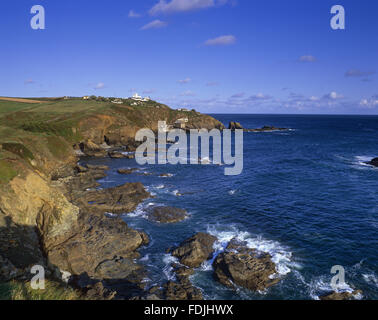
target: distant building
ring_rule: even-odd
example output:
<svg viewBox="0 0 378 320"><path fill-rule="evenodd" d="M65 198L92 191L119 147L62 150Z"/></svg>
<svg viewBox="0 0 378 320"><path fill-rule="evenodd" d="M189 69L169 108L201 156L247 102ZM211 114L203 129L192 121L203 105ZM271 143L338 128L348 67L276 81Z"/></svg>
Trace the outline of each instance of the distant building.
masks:
<svg viewBox="0 0 378 320"><path fill-rule="evenodd" d="M81 99L85 100L89 100L90 97L88 96L83 96L83 98Z"/></svg>
<svg viewBox="0 0 378 320"><path fill-rule="evenodd" d="M115 100L111 101L112 103L117 104L121 104L124 102L120 99L113 99Z"/></svg>
<svg viewBox="0 0 378 320"><path fill-rule="evenodd" d="M139 94L138 96L138 93L136 93L131 97L129 98L135 101L139 101L146 102L151 100L151 98L150 97L146 97L142 98Z"/></svg>
<svg viewBox="0 0 378 320"><path fill-rule="evenodd" d="M187 121L188 123L188 118L183 118L176 120L176 122L174 124L174 128L183 129L185 129L186 125Z"/></svg>
<svg viewBox="0 0 378 320"><path fill-rule="evenodd" d="M177 111L184 112L190 112L190 110L186 108L180 108L176 110L179 110Z"/></svg>
<svg viewBox="0 0 378 320"><path fill-rule="evenodd" d="M132 100L137 101L141 101L144 99L142 97L137 94L139 93L135 93L131 98Z"/></svg>

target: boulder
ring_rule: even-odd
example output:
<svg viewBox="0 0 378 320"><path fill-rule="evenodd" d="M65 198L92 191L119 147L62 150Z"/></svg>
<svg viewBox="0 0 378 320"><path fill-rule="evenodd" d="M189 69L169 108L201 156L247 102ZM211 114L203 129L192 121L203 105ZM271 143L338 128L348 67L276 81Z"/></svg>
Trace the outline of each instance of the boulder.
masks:
<svg viewBox="0 0 378 320"><path fill-rule="evenodd" d="M110 152L108 152L108 156L111 158L116 159L126 158L126 155L120 152L114 151Z"/></svg>
<svg viewBox="0 0 378 320"><path fill-rule="evenodd" d="M217 238L211 235L201 232L188 239L181 243L179 247L175 249L171 252L173 256L177 257L181 263L189 267L194 268L199 267L202 263L211 258L214 250L213 245Z"/></svg>
<svg viewBox="0 0 378 320"><path fill-rule="evenodd" d="M176 223L182 221L189 216L186 210L179 208L164 206L158 206L156 207L151 208L147 214L148 218L149 219L155 222L164 223Z"/></svg>
<svg viewBox="0 0 378 320"><path fill-rule="evenodd" d="M136 168L133 168L129 169L118 169L117 171L119 174L128 175L133 173L139 169Z"/></svg>
<svg viewBox="0 0 378 320"><path fill-rule="evenodd" d="M279 282L279 278L271 278L276 273L276 269L275 265L272 261L270 255L266 253L258 253L256 250L246 247L245 243L241 243L235 240L232 240L226 250L218 255L213 264L215 279L228 287L235 288L235 285L254 291L258 291L263 290Z"/></svg>
<svg viewBox="0 0 378 320"><path fill-rule="evenodd" d="M349 292L336 292L334 291L330 293L328 293L319 297L321 301L322 300L350 300L355 299L355 296L359 294L363 294L361 290L356 290L351 293Z"/></svg>

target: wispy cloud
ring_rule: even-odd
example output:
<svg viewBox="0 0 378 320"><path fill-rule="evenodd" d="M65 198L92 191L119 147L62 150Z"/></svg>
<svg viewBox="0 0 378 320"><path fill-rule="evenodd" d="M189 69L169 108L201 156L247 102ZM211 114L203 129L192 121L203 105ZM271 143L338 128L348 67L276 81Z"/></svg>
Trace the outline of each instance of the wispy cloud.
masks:
<svg viewBox="0 0 378 320"><path fill-rule="evenodd" d="M207 46L216 46L221 45L219 46L231 45L235 43L236 41L236 37L232 35L224 35L219 37L207 40L204 44Z"/></svg>
<svg viewBox="0 0 378 320"><path fill-rule="evenodd" d="M142 93L145 94L150 94L155 93L156 90L154 89L146 89L145 91L144 89Z"/></svg>
<svg viewBox="0 0 378 320"><path fill-rule="evenodd" d="M149 11L150 16L151 15L168 14L193 11L210 8L224 5L231 1L225 0L169 0L171 1L163 0L159 0L159 2L152 7Z"/></svg>
<svg viewBox="0 0 378 320"><path fill-rule="evenodd" d="M345 74L345 77L367 77L375 74L377 72L373 71L364 71L357 69L350 69L352 70L348 70Z"/></svg>
<svg viewBox="0 0 378 320"><path fill-rule="evenodd" d="M128 16L130 18L140 18L142 15L138 13L137 14L134 10L130 10Z"/></svg>
<svg viewBox="0 0 378 320"><path fill-rule="evenodd" d="M105 84L102 82L100 82L96 84L96 85L92 88L96 90L105 88Z"/></svg>
<svg viewBox="0 0 378 320"><path fill-rule="evenodd" d="M195 93L189 90L186 91L180 94L180 96L187 97L192 97L196 95Z"/></svg>
<svg viewBox="0 0 378 320"><path fill-rule="evenodd" d="M162 28L167 26L167 23L160 20L155 20L147 24L142 27L141 26L141 30L156 29Z"/></svg>
<svg viewBox="0 0 378 320"><path fill-rule="evenodd" d="M208 87L212 87L217 86L220 84L217 82L207 82L206 85Z"/></svg>
<svg viewBox="0 0 378 320"><path fill-rule="evenodd" d="M315 62L317 60L316 57L315 57L312 55L304 55L300 57L299 57L298 61L301 62Z"/></svg>
<svg viewBox="0 0 378 320"><path fill-rule="evenodd" d="M237 93L231 96L231 98L235 99L242 98L246 95L245 94L244 92L239 92L241 93Z"/></svg>
<svg viewBox="0 0 378 320"><path fill-rule="evenodd" d="M24 84L27 85L33 84L36 82L32 79L28 79L24 81Z"/></svg>
<svg viewBox="0 0 378 320"><path fill-rule="evenodd" d="M192 79L190 78L186 78L184 79L176 81L180 84L186 84L192 81Z"/></svg>

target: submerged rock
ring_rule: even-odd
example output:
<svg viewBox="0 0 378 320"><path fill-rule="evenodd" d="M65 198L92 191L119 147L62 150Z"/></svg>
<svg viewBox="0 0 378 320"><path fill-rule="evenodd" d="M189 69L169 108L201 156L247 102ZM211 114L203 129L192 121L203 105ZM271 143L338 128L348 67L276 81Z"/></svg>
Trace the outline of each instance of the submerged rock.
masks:
<svg viewBox="0 0 378 320"><path fill-rule="evenodd" d="M133 168L129 169L119 169L116 171L120 174L127 175L134 173L135 171L139 171L138 170L137 168Z"/></svg>
<svg viewBox="0 0 378 320"><path fill-rule="evenodd" d="M179 247L175 249L171 252L173 256L177 257L181 263L189 267L194 268L199 267L202 263L211 258L214 250L213 245L217 238L211 235L201 232L188 239L183 242Z"/></svg>
<svg viewBox="0 0 378 320"><path fill-rule="evenodd" d="M281 128L273 126L264 126L264 127L256 129L245 129L245 132L262 132L279 131L285 131L289 129L285 128Z"/></svg>
<svg viewBox="0 0 378 320"><path fill-rule="evenodd" d="M372 161L367 162L367 164L377 167L378 167L378 157L371 160Z"/></svg>
<svg viewBox="0 0 378 320"><path fill-rule="evenodd" d="M335 291L319 297L321 301L322 300L350 300L355 299L357 295L362 294L362 291L360 290L356 290L351 293L349 292L335 292Z"/></svg>
<svg viewBox="0 0 378 320"><path fill-rule="evenodd" d="M254 249L247 248L245 243L232 240L224 252L220 253L213 263L214 273L215 279L227 286L233 288L237 285L253 291L258 291L263 290L277 283L280 279L271 277L276 273L275 265L272 261L270 255L266 253L262 254L259 253Z"/></svg>
<svg viewBox="0 0 378 320"><path fill-rule="evenodd" d="M164 206L159 206L149 209L151 210L147 213L148 219L149 219L156 222L163 223L176 223L182 221L188 217L188 214L186 210L179 208Z"/></svg>

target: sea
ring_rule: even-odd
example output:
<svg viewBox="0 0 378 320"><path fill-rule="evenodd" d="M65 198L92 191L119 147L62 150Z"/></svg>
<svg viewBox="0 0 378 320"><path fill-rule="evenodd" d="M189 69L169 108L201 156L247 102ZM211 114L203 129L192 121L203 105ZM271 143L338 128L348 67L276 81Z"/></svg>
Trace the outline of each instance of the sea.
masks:
<svg viewBox="0 0 378 320"><path fill-rule="evenodd" d="M246 241L249 247L269 253L276 264L277 275L282 279L279 283L264 291L252 292L242 288L229 289L213 279L212 260L205 262L191 278L192 283L202 290L205 299L255 300L260 299L317 299L331 290L331 280L336 275L331 272L335 265L345 271L345 282L338 283L340 291L363 290L357 299L378 299L378 169L365 163L378 155L378 116L320 115L270 115L214 114L212 116L226 125L231 121L240 122L244 128L260 128L266 125L291 129L286 131L258 132L245 132L243 142L243 172L236 176L226 176L222 165L210 163L206 165L138 165L134 159L90 159L89 163L109 165L108 176L98 181L102 189L130 182L142 182L153 197L141 203L135 211L122 216L129 226L146 231L151 240L148 246L140 250L141 256L139 262L145 266L148 273L147 286L161 285L168 280L174 280L171 264L177 260L166 251L198 232L207 232L217 237L218 241L214 244L215 256L220 253L231 239L235 238ZM161 205L183 208L190 214L189 218L177 224L159 224L148 220L145 213L147 208ZM116 172L121 168L139 168L137 172L130 175L121 175Z"/></svg>

